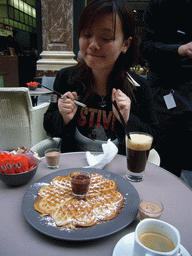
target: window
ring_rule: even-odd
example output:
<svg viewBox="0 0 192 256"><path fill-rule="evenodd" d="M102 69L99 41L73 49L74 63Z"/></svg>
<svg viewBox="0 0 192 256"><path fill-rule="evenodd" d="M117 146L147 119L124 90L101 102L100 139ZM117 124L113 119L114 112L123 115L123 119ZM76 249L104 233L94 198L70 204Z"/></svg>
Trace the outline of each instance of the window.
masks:
<svg viewBox="0 0 192 256"><path fill-rule="evenodd" d="M1 23L6 24L6 25L9 24L9 21L12 22L12 26L24 30L32 31L33 28L36 28L36 8L35 10L36 5L35 0L0 0L0 4L7 4L8 2L8 15L9 19L5 19L4 17Z"/></svg>
<svg viewBox="0 0 192 256"><path fill-rule="evenodd" d="M15 16L15 20L17 21L21 20L19 18L19 11L15 9L14 12Z"/></svg>
<svg viewBox="0 0 192 256"><path fill-rule="evenodd" d="M14 19L14 7L13 9L10 5L9 8L9 17L10 19Z"/></svg>

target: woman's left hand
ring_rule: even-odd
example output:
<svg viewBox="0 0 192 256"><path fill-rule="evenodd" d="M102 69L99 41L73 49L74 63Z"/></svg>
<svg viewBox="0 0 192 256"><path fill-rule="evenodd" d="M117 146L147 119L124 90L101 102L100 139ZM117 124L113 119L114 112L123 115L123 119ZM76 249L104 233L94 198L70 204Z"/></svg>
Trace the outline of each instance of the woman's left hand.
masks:
<svg viewBox="0 0 192 256"><path fill-rule="evenodd" d="M131 101L130 98L119 89L115 90L117 89L113 88L112 93L112 101L116 100L116 102L120 112L122 115L125 121L125 123L127 123L129 118L131 105ZM120 121L120 119L119 115L117 111L113 105L113 112L116 118Z"/></svg>

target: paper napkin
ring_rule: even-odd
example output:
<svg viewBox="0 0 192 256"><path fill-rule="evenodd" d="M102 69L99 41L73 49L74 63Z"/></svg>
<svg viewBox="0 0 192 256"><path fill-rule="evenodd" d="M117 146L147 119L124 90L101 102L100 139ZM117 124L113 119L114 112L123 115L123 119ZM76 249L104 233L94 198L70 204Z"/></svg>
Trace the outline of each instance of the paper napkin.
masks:
<svg viewBox="0 0 192 256"><path fill-rule="evenodd" d="M85 166L88 167L102 169L105 165L111 162L112 160L116 155L118 151L118 149L116 145L109 139L108 139L107 143L103 143L102 145L103 153L98 155L94 155L88 151L86 153L87 163L88 161L89 166Z"/></svg>

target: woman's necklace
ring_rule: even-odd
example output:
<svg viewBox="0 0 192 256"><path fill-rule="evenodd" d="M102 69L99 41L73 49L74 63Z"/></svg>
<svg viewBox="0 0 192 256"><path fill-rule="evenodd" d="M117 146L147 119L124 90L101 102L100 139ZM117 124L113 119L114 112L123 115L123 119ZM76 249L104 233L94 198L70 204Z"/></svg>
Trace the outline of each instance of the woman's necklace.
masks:
<svg viewBox="0 0 192 256"><path fill-rule="evenodd" d="M98 103L100 107L104 108L104 106L105 108L107 103L106 100L104 100L105 96L100 96L101 98L101 102Z"/></svg>

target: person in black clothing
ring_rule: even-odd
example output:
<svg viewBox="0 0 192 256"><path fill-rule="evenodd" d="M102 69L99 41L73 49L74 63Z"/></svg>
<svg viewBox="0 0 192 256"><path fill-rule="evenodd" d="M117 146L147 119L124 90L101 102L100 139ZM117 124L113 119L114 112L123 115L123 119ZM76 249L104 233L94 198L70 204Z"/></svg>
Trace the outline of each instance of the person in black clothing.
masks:
<svg viewBox="0 0 192 256"><path fill-rule="evenodd" d="M17 41L10 35L8 36L7 37L7 49L13 49L14 53L15 54L17 55L22 53L22 51L21 47ZM10 53L11 55L11 52Z"/></svg>
<svg viewBox="0 0 192 256"><path fill-rule="evenodd" d="M155 138L157 121L150 89L144 80L136 75L129 72L129 68L133 64L136 53L136 42L134 21L133 14L126 0L94 0L84 10L80 18L78 32L80 49L82 56L82 60L74 67L67 68L63 69L57 74L54 85L54 90L59 92L66 97L61 97L57 103L51 103L44 117L44 128L50 136L62 138L61 152L66 152L82 150L87 150L102 151L101 143L110 139L118 146L118 153L125 154L125 133L118 114L111 101L116 100L118 107L128 126L129 131L142 131L151 134ZM80 100L86 104L87 108L79 107L74 103L74 99ZM82 146L80 140L87 143L87 147Z"/></svg>
<svg viewBox="0 0 192 256"><path fill-rule="evenodd" d="M148 5L145 15L145 21L143 37L141 42L140 49L141 54L149 63L149 72L147 78L152 89L154 99L161 132L159 136L161 139L159 144L156 148L160 155L161 159L161 166L180 177L181 169L191 169L191 167L188 143L191 144L192 140L192 52L192 33L191 24L192 0L151 0Z"/></svg>

